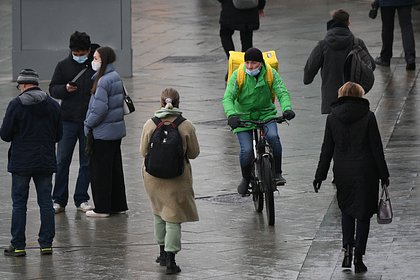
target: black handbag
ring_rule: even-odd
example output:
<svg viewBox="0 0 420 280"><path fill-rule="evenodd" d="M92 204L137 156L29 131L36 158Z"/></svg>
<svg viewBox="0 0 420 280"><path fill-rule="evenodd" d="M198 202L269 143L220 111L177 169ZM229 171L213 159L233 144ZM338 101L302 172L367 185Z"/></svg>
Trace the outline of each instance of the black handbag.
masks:
<svg viewBox="0 0 420 280"><path fill-rule="evenodd" d="M377 222L380 224L388 224L392 222L393 216L393 212L391 202L388 191L388 187L384 184L382 188L382 193L379 201L377 217Z"/></svg>
<svg viewBox="0 0 420 280"><path fill-rule="evenodd" d="M124 115L127 115L135 111L135 108L132 100L128 94L127 95L127 91L124 85L123 84L124 100L123 107Z"/></svg>

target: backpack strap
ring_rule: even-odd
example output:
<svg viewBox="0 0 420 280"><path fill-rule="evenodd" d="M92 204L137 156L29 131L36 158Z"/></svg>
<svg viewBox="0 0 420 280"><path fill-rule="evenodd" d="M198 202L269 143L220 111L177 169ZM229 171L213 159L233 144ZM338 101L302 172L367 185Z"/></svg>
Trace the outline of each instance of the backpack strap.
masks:
<svg viewBox="0 0 420 280"><path fill-rule="evenodd" d="M265 77L268 85L272 93L272 100L273 104L275 100L275 96L276 96L272 86L273 84L273 73L271 65L267 63L265 63L266 69Z"/></svg>
<svg viewBox="0 0 420 280"><path fill-rule="evenodd" d="M153 122L154 122L156 126L157 126L161 125L159 124L162 123L161 119L155 116L156 117L151 118Z"/></svg>
<svg viewBox="0 0 420 280"><path fill-rule="evenodd" d="M171 123L174 128L177 128L182 122L186 120L185 118L180 115L172 122ZM156 117L151 118L152 120L158 128L164 124L161 119L155 116Z"/></svg>
<svg viewBox="0 0 420 280"><path fill-rule="evenodd" d="M271 65L269 63L265 63L266 70L265 77L266 80L271 92L272 92L272 101L274 104L275 98L275 93L272 89L273 81L273 73ZM242 89L242 85L244 84L245 78L246 76L244 68L244 63L243 63L238 67L237 82L239 90L238 95L238 97Z"/></svg>
<svg viewBox="0 0 420 280"><path fill-rule="evenodd" d="M173 127L176 128L183 122L187 119L182 116L180 114L172 123Z"/></svg>
<svg viewBox="0 0 420 280"><path fill-rule="evenodd" d="M239 90L238 96L242 89L242 86L244 83L246 75L245 73L244 66L246 64L242 63L241 63L238 68L237 77L237 82Z"/></svg>

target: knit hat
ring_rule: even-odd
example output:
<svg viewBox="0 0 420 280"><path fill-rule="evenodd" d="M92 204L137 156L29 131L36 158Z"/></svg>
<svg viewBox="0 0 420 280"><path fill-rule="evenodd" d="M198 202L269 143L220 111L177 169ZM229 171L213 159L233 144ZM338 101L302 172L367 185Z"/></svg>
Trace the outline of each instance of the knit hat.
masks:
<svg viewBox="0 0 420 280"><path fill-rule="evenodd" d="M249 48L245 53L244 60L246 61L250 61L263 62L263 55L261 51L259 49L255 48Z"/></svg>
<svg viewBox="0 0 420 280"><path fill-rule="evenodd" d="M20 84L28 84L39 85L39 77L36 71L35 71L31 69L23 69L19 74L17 79L17 83Z"/></svg>

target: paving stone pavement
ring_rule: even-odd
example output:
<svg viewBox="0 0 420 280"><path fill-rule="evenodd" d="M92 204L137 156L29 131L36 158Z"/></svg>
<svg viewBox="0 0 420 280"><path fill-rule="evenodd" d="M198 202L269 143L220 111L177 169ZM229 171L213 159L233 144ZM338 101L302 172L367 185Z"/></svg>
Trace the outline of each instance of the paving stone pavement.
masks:
<svg viewBox="0 0 420 280"><path fill-rule="evenodd" d="M351 13L351 30L363 39L374 57L381 51L380 19L372 20L367 17L370 1L307 0L293 1L278 0L268 1L261 27L254 35L254 45L262 49L275 49L279 60L279 71L292 95L297 117L288 125L279 125L284 153L284 172L288 183L275 195L276 223L272 228L267 225L265 215L254 212L251 198L240 198L235 191L239 180L238 145L236 138L228 129L220 102L224 91L224 77L227 65L218 35L220 6L217 1L204 0L160 1L132 0L133 77L124 80L136 106L136 112L126 117L127 135L123 141L123 157L129 209L125 215L114 215L107 219L91 219L80 213L70 202L65 212L56 215L56 234L53 256L40 256L37 243L39 219L35 193L32 188L28 208L27 230L28 254L25 258L0 257L0 279L419 279L420 247L419 220L420 110L419 71L406 72L400 33L396 23L394 49L395 57L390 68L377 67L375 86L366 96L377 116L382 135L391 176L390 191L395 217L390 225L378 225L373 217L365 260L369 270L366 274L356 276L353 271L342 269L340 216L330 175L318 194L314 193L311 184L319 155L326 117L320 114L320 77L307 87L302 84L303 68L310 51L324 35L330 10L342 7ZM201 147L200 157L193 161L194 184L200 218L200 222L183 224L182 238L183 248L176 258L183 271L178 276L166 276L163 269L154 262L158 250L153 237L153 221L140 173L141 159L138 149L142 126L158 107L160 91L167 86L177 88L181 94L181 110L195 124ZM11 0L1 0L0 5L0 116L4 114L8 101L17 94L11 78ZM10 195L11 178L6 170L8 143L0 142L0 219L0 244L6 246L10 243L11 200ZM420 11L413 10L416 43L420 37ZM73 193L78 164L76 155L72 162L70 192ZM46 90L50 81L43 81L40 86ZM239 46L238 33L234 41Z"/></svg>

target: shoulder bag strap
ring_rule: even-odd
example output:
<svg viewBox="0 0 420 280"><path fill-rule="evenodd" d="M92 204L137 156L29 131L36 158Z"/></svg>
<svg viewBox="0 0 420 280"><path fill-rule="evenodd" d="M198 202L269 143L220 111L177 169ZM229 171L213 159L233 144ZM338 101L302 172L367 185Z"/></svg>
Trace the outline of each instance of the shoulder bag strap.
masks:
<svg viewBox="0 0 420 280"><path fill-rule="evenodd" d="M73 78L71 82L76 82L78 78L80 78L83 74L88 68L88 66L87 66L83 69Z"/></svg>

